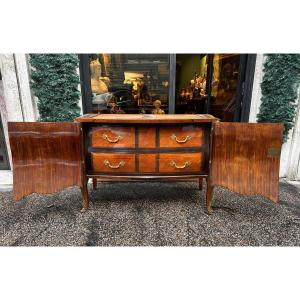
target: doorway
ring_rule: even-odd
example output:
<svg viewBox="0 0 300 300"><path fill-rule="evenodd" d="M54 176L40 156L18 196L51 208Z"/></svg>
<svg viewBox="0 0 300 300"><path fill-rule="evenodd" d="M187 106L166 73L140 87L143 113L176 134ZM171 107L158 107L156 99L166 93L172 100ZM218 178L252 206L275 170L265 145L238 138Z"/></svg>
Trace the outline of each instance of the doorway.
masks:
<svg viewBox="0 0 300 300"><path fill-rule="evenodd" d="M256 56L249 54L176 54L176 74L175 113L185 113L198 114L209 113L223 121L230 122L248 121Z"/></svg>

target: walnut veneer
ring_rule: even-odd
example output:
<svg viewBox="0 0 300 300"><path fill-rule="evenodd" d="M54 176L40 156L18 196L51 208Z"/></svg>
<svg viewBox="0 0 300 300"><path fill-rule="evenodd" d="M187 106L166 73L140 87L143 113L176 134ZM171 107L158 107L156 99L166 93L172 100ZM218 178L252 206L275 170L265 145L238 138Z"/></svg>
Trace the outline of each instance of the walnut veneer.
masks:
<svg viewBox="0 0 300 300"><path fill-rule="evenodd" d="M279 124L222 123L210 115L104 115L89 114L77 118L75 123L57 123L13 122L9 123L9 133L12 153L14 181L14 199L18 200L32 192L45 193L56 192L68 186L77 185L82 189L83 208L87 210L89 203L87 185L88 178L92 178L95 189L98 180L178 180L199 179L199 189L202 189L202 178L207 179L206 202L207 209L210 213L214 186L218 185L226 187L233 191L248 195L262 195L277 203L278 199L278 178L283 126Z"/></svg>

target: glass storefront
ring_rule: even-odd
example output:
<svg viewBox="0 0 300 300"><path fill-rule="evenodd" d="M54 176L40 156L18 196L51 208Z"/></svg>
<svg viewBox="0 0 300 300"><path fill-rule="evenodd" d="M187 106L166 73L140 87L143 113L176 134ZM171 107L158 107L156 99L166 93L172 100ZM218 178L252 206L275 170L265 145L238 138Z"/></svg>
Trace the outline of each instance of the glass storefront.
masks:
<svg viewBox="0 0 300 300"><path fill-rule="evenodd" d="M223 121L240 121L243 93L241 92L245 85L245 73L248 55L242 54L120 54L95 53L95 54L81 55L81 67L86 69L80 74L83 78L84 88L85 113L122 113L149 114L154 113L165 114L169 113L192 114L210 113Z"/></svg>
<svg viewBox="0 0 300 300"><path fill-rule="evenodd" d="M237 103L237 94L239 82L240 59L241 55L237 54L215 54L213 58L213 68L211 90L210 113L224 121L233 121Z"/></svg>
<svg viewBox="0 0 300 300"><path fill-rule="evenodd" d="M205 113L208 98L207 95L206 83L207 83L207 54L176 54L176 83L175 87L176 91L176 99L175 112L183 114L188 113L194 114L197 113Z"/></svg>
<svg viewBox="0 0 300 300"><path fill-rule="evenodd" d="M160 101L160 109L168 114L169 74L169 58L167 54L102 54L93 54L89 56L89 63L91 78L92 104L93 112L130 113L154 113L153 102Z"/></svg>

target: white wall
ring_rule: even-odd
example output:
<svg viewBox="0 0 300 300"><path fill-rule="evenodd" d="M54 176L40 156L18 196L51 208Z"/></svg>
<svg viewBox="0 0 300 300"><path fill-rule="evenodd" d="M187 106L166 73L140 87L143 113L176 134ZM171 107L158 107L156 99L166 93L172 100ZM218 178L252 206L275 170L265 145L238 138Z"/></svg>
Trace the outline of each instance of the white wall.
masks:
<svg viewBox="0 0 300 300"><path fill-rule="evenodd" d="M285 177L289 180L300 180L300 93L298 93L297 108L297 112L295 120L295 124L294 128L290 130L287 142L284 143L282 148L280 166L280 177ZM257 122L257 116L261 102L261 89L260 85L262 81L263 75L263 64L266 57L262 54L258 54L257 56L254 79L252 95L250 111L249 122Z"/></svg>
<svg viewBox="0 0 300 300"><path fill-rule="evenodd" d="M0 100L1 115L2 119L4 132L10 163L12 166L10 148L8 139L7 122L10 121L36 121L36 111L33 99L32 98L29 82L29 75L27 58L25 54L0 54L0 66L2 77L2 96Z"/></svg>
<svg viewBox="0 0 300 300"><path fill-rule="evenodd" d="M265 60L265 56L262 54L257 54L256 60L255 71L253 82L252 94L249 118L249 122L252 123L256 123L257 121L257 115L259 112L259 110L261 102L261 98L262 94L261 93L261 89L260 85L262 81L263 75L263 64Z"/></svg>
<svg viewBox="0 0 300 300"><path fill-rule="evenodd" d="M290 130L290 143L289 152L287 156L288 157L286 165L287 165L286 170L286 176L288 180L300 180L299 163L300 165L300 92L300 88L298 91L298 98L297 111L295 119L295 124L292 130Z"/></svg>

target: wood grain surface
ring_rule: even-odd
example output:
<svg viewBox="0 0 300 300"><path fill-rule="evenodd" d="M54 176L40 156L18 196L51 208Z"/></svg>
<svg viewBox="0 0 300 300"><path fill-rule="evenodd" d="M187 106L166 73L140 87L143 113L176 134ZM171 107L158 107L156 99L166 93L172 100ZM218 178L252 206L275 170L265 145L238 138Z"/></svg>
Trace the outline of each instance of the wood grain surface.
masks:
<svg viewBox="0 0 300 300"><path fill-rule="evenodd" d="M204 161L204 154L202 153L160 153L159 156L159 172L162 173L197 173L198 171L199 175L203 169ZM171 162L176 162L176 166L171 164L173 163ZM182 167L186 165L186 167Z"/></svg>
<svg viewBox="0 0 300 300"><path fill-rule="evenodd" d="M160 127L160 147L173 147L177 148L188 147L201 147L204 143L204 131L203 127L190 125L190 126L167 127Z"/></svg>
<svg viewBox="0 0 300 300"><path fill-rule="evenodd" d="M77 122L82 122L101 123L108 124L112 123L127 124L132 124L136 123L145 124L151 123L156 124L175 123L179 124L180 123L209 123L218 121L218 119L211 115L207 114L167 114L163 115L147 114L89 114L78 117L74 120Z"/></svg>
<svg viewBox="0 0 300 300"><path fill-rule="evenodd" d="M15 122L8 122L9 137L12 155L13 165L13 196L14 200L19 200L23 197L32 193L52 193L60 191L65 188L71 186L78 186L82 187L82 164L81 137L80 124L76 123L61 123Z"/></svg>
<svg viewBox="0 0 300 300"><path fill-rule="evenodd" d="M121 153L91 153L92 163L93 170L96 172L113 173L118 173L135 172L135 154ZM105 165L105 161L108 161L109 165ZM121 163L124 162L124 165Z"/></svg>
<svg viewBox="0 0 300 300"><path fill-rule="evenodd" d="M135 131L134 127L119 127L99 126L95 126L97 127L92 127L91 132L91 145L94 147L101 147L118 148L122 147L135 148Z"/></svg>
<svg viewBox="0 0 300 300"><path fill-rule="evenodd" d="M141 148L155 148L156 146L156 128L154 127L138 127L138 147Z"/></svg>
<svg viewBox="0 0 300 300"><path fill-rule="evenodd" d="M223 123L219 122L214 125L214 130L212 156L211 185L219 185L228 188L232 191L246 195L262 195L274 202L278 202L279 184L279 173L280 153L282 142L283 124L265 124L260 123L256 124L242 123Z"/></svg>
<svg viewBox="0 0 300 300"><path fill-rule="evenodd" d="M156 154L138 154L139 168L139 172L142 173L152 173L156 172L156 162L158 155Z"/></svg>

